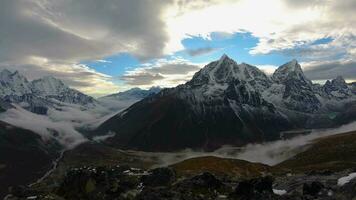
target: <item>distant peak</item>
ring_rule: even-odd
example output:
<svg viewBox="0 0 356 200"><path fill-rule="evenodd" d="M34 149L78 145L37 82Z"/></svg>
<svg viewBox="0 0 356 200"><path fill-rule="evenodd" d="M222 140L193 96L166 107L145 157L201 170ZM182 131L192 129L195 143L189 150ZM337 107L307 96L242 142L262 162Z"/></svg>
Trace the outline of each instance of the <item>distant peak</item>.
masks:
<svg viewBox="0 0 356 200"><path fill-rule="evenodd" d="M228 60L232 60L227 54L223 54L220 58L219 60L221 61Z"/></svg>
<svg viewBox="0 0 356 200"><path fill-rule="evenodd" d="M282 65L276 69L272 76L272 79L280 83L285 81L289 76L291 76L295 78L306 80L308 82L309 82L304 75L304 74L300 65L296 59L294 59Z"/></svg>
<svg viewBox="0 0 356 200"><path fill-rule="evenodd" d="M343 78L344 77L340 75L336 77L335 80L342 81L344 82L346 80Z"/></svg>
<svg viewBox="0 0 356 200"><path fill-rule="evenodd" d="M302 71L301 67L296 59L294 59L284 64L277 69L278 70L286 72L291 72L293 71L302 72Z"/></svg>
<svg viewBox="0 0 356 200"><path fill-rule="evenodd" d="M33 83L39 83L48 84L60 86L61 84L61 86L65 86L65 85L62 80L59 79L49 75L50 76L45 76L39 79L33 81Z"/></svg>
<svg viewBox="0 0 356 200"><path fill-rule="evenodd" d="M10 75L13 73L7 69L3 69L0 73L2 74L6 74Z"/></svg>

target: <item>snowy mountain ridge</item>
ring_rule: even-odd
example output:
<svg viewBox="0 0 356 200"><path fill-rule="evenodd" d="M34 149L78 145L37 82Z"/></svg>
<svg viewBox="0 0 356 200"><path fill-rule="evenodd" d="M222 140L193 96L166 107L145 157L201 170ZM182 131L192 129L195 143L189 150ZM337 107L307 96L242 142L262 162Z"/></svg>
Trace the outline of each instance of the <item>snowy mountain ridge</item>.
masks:
<svg viewBox="0 0 356 200"><path fill-rule="evenodd" d="M72 89L67 86L60 80L50 76L44 77L43 78L31 81L28 81L26 77L20 74L18 71L12 72L6 69L0 72L0 100L10 103L16 103L20 105L26 109L39 114L46 114L48 107L53 107L60 102L72 104L76 104L87 107L87 106L91 106L96 102L95 99L76 90Z"/></svg>
<svg viewBox="0 0 356 200"><path fill-rule="evenodd" d="M331 86L314 84L304 74L301 67L297 61L293 60L281 66L269 77L256 67L245 63L238 64L224 54L219 60L209 63L194 75L190 81L174 88L164 89L157 94L142 100L104 122L97 130L98 134L113 131L121 134L107 141L113 145L124 148L132 148L141 150L156 151L175 150L185 148L201 148L211 150L226 144L239 145L276 139L280 137L281 131L296 129L303 129L324 128L338 126L356 119L356 97L353 84L346 84L343 78L339 77L330 81ZM344 98L341 94L350 95Z"/></svg>

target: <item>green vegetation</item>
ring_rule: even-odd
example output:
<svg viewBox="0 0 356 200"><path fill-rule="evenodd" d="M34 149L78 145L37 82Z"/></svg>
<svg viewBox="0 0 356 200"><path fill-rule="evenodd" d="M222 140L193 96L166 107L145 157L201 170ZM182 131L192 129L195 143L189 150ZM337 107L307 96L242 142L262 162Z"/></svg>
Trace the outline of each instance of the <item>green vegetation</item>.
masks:
<svg viewBox="0 0 356 200"><path fill-rule="evenodd" d="M224 176L224 175L236 177L255 177L265 173L269 172L270 168L269 166L258 163L253 163L246 161L235 159L229 159L210 156L205 157L201 157L189 159L173 165L172 166L177 172L179 176L186 176L198 174L204 172L209 172L218 176Z"/></svg>
<svg viewBox="0 0 356 200"><path fill-rule="evenodd" d="M335 135L319 139L314 142L310 147L310 148L303 152L298 154L292 158L281 163L274 167L274 171L284 170L291 171L302 172L314 170L328 170L337 171L356 167L356 132L351 132L343 134Z"/></svg>

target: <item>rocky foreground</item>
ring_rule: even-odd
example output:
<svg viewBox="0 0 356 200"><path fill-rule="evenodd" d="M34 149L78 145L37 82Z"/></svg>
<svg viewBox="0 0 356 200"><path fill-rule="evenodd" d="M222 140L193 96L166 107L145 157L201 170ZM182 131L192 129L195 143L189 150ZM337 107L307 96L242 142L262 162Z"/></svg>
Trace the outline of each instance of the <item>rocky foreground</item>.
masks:
<svg viewBox="0 0 356 200"><path fill-rule="evenodd" d="M111 168L101 167L92 167L74 168L68 171L62 182L61 182L47 190L24 187L16 187L12 188L11 195L6 198L10 200L21 199L98 199L106 200L117 199L153 200L162 199L185 199L193 200L222 199L290 199L342 199L349 200L356 197L356 179L350 181L342 185L338 182L339 178L346 175L351 171L346 171L335 173L330 171L314 172L307 174L288 174L285 176L274 176L270 174L252 178L243 178L235 180L235 177L220 177L208 172L201 173L190 177L181 177L177 175L177 171L173 168L158 168L148 171L143 170L126 166L116 166Z"/></svg>
<svg viewBox="0 0 356 200"><path fill-rule="evenodd" d="M7 200L38 199L53 199L57 200L72 199L96 199L109 200L113 199L142 200L199 200L220 199L267 200L271 199L282 200L292 199L303 200L315 199L320 200L351 200L356 199L356 138L356 131L327 137L317 140L305 151L275 166L270 166L258 163L253 163L241 160L212 157L202 157L189 159L166 167L155 168L155 159L125 151L112 149L95 144L86 144L66 153L55 171L46 179L40 183L30 186L18 186L10 188Z"/></svg>

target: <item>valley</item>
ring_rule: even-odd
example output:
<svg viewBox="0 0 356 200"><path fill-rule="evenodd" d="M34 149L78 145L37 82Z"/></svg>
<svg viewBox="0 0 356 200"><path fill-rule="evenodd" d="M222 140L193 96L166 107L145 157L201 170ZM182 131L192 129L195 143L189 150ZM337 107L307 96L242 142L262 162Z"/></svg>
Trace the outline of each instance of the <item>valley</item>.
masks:
<svg viewBox="0 0 356 200"><path fill-rule="evenodd" d="M347 84L341 76L321 85L312 83L304 74L298 62L293 60L279 67L272 76L267 76L256 67L245 63L239 64L224 54L219 60L210 63L196 73L190 81L174 88L153 87L147 90L137 88L95 99L69 87L59 80L51 77L30 81L17 72L2 71L0 82L1 128L0 184L2 189L0 194L8 200L35 198L44 199L111 199L115 196L120 199L162 199L166 196L175 199L237 199L241 198L290 199L309 197L324 199L333 195L346 200L353 194L348 187L354 187L355 183L351 180L347 187L337 187L337 180L352 173L355 168L354 152L356 94L354 84ZM249 188L249 193L242 192L240 186ZM189 190L185 195L181 190Z"/></svg>

